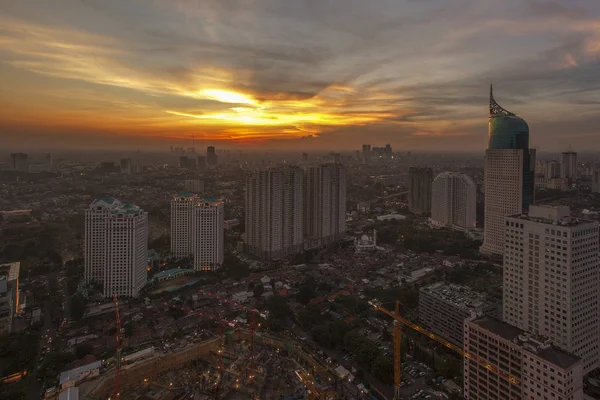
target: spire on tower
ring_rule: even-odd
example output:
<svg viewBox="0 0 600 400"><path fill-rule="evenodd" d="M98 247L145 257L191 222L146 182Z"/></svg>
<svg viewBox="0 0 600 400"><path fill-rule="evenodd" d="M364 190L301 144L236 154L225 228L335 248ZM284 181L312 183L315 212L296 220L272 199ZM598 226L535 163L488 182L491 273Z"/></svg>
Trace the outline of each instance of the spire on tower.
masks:
<svg viewBox="0 0 600 400"><path fill-rule="evenodd" d="M501 116L515 116L515 114L505 109L498 104L495 100L493 96L493 88L492 84L490 84L490 88L489 109L489 115L490 117Z"/></svg>

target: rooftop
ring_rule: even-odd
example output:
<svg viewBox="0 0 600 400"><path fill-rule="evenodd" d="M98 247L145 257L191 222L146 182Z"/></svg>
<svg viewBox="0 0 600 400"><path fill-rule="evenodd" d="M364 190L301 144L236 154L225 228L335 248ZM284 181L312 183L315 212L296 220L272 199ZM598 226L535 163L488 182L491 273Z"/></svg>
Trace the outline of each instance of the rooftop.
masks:
<svg viewBox="0 0 600 400"><path fill-rule="evenodd" d="M509 216L510 218L557 226L561 226L572 227L593 222L594 221L571 217L569 207L565 206L537 206L531 205L528 214L520 214Z"/></svg>
<svg viewBox="0 0 600 400"><path fill-rule="evenodd" d="M582 360L578 357L555 347L549 344L547 338L541 337L535 337L531 334L514 326L489 316L480 316L470 322L490 332L499 336L508 341L514 342L525 350L530 352L542 359L565 370L570 368Z"/></svg>
<svg viewBox="0 0 600 400"><path fill-rule="evenodd" d="M448 303L468 311L482 311L486 305L491 305L487 301L487 297L485 294L473 291L469 287L451 284L447 285L442 283L437 283L430 286L421 288L421 292L427 292Z"/></svg>
<svg viewBox="0 0 600 400"><path fill-rule="evenodd" d="M12 262L14 263L9 263L0 265L0 275L5 276L7 281L12 281L18 279L20 270L20 262Z"/></svg>
<svg viewBox="0 0 600 400"><path fill-rule="evenodd" d="M101 361L97 361L77 368L62 372L60 375L60 383L61 385L71 380L77 380L84 376L82 375L97 368L101 368Z"/></svg>

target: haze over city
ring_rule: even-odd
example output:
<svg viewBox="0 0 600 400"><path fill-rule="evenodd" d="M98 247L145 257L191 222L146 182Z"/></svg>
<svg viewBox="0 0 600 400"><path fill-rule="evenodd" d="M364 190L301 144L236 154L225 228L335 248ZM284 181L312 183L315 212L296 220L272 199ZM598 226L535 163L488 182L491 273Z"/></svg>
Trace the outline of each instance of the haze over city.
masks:
<svg viewBox="0 0 600 400"><path fill-rule="evenodd" d="M494 82L497 98L527 120L533 133L532 146L547 151L565 150L569 145L587 149L599 146L600 8L595 0L549 1L517 0L390 1L378 0L289 1L95 0L24 0L0 2L0 128L0 146L17 150L26 142L42 148L151 148L163 148L192 140L230 148L347 150L356 148L366 140L390 144L399 149L456 150L478 151L486 148L486 109L489 84Z"/></svg>

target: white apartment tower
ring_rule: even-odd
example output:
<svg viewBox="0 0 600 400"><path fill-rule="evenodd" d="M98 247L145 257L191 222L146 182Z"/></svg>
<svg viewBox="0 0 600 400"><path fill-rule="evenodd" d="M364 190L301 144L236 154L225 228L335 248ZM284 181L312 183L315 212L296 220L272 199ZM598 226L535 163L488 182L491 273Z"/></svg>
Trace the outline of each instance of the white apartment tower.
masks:
<svg viewBox="0 0 600 400"><path fill-rule="evenodd" d="M525 330L550 337L555 345L582 358L584 374L599 366L600 338L600 273L598 261L599 244L600 240L598 222L581 220L570 217L569 207L531 206L528 215L521 214L506 218L506 231L503 286L504 321Z"/></svg>
<svg viewBox="0 0 600 400"><path fill-rule="evenodd" d="M200 198L195 204L193 208L192 219L192 252L194 265L194 269L198 271L213 271L219 268L223 264L224 254L224 206L223 202L212 198Z"/></svg>
<svg viewBox="0 0 600 400"><path fill-rule="evenodd" d="M173 197L171 201L171 252L173 256L179 258L192 256L193 247L192 240L192 232L193 210L198 200L198 196L188 192L184 192Z"/></svg>
<svg viewBox="0 0 600 400"><path fill-rule="evenodd" d="M533 335L507 323L488 316L482 316L465 322L464 348L471 356L464 358L464 399L472 400L584 400L582 362L579 357L552 346L549 340L538 335ZM477 359L489 365L489 369L477 362Z"/></svg>
<svg viewBox="0 0 600 400"><path fill-rule="evenodd" d="M468 175L449 172L445 172L438 175L434 180L432 186L432 197L431 220L438 225L451 227L458 230L468 230L476 227L476 185Z"/></svg>
<svg viewBox="0 0 600 400"><path fill-rule="evenodd" d="M303 170L297 167L287 166L283 167L272 168L256 172L246 177L246 194L245 203L246 217L245 242L247 251L259 257L267 259L276 259L297 253L303 250L304 239L303 234Z"/></svg>
<svg viewBox="0 0 600 400"><path fill-rule="evenodd" d="M346 226L346 169L342 164L332 163L318 166L312 166L307 168L304 189L304 233L308 240L318 245L325 245L344 238Z"/></svg>
<svg viewBox="0 0 600 400"><path fill-rule="evenodd" d="M506 110L496 103L490 89L489 144L485 157L485 179L484 242L480 249L482 253L498 256L502 255L504 248L504 221L506 216L526 212L528 207L534 200L535 149L529 149L529 128L525 121Z"/></svg>
<svg viewBox="0 0 600 400"><path fill-rule="evenodd" d="M104 297L110 297L114 295L135 297L146 283L147 279L147 257L148 223L147 213L136 206L129 204L122 204L117 199L96 199L86 211L85 258L85 276L87 282L95 281L103 283Z"/></svg>

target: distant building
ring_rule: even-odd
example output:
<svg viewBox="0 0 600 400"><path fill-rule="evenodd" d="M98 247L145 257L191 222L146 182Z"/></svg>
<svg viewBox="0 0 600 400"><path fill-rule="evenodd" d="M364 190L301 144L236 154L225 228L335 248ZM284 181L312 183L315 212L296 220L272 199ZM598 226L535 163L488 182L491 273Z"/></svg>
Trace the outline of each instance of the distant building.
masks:
<svg viewBox="0 0 600 400"><path fill-rule="evenodd" d="M85 278L88 283L94 281L103 283L103 291L105 298L115 295L136 297L141 289L146 284L147 276L148 214L138 207L130 204L123 204L115 199L95 199L86 212L85 243Z"/></svg>
<svg viewBox="0 0 600 400"><path fill-rule="evenodd" d="M52 169L53 164L52 157L50 153L47 153L44 158L46 169L47 171L51 171Z"/></svg>
<svg viewBox="0 0 600 400"><path fill-rule="evenodd" d="M503 285L504 301L504 320L522 329L550 337L555 345L582 358L584 374L599 366L600 333L600 277L598 257L600 239L598 222L579 219L571 217L569 207L530 206L528 214L517 214L506 218Z"/></svg>
<svg viewBox="0 0 600 400"><path fill-rule="evenodd" d="M120 160L120 169L121 173L127 175L131 175L133 172L133 167L131 158L124 158Z"/></svg>
<svg viewBox="0 0 600 400"><path fill-rule="evenodd" d="M304 246L303 227L304 200L303 195L303 170L297 167L287 166L258 171L246 177L245 217L245 243L246 251L259 257L267 259L276 259L295 254L302 251Z"/></svg>
<svg viewBox="0 0 600 400"><path fill-rule="evenodd" d="M446 172L438 175L432 184L431 219L434 223L443 226L451 227L458 230L466 230L476 228L476 205L477 187L470 177L464 174L459 174L451 172Z"/></svg>
<svg viewBox="0 0 600 400"><path fill-rule="evenodd" d="M198 200L198 195L194 193L185 192L174 196L171 200L171 254L175 257L179 258L192 256L192 224L194 207Z"/></svg>
<svg viewBox="0 0 600 400"><path fill-rule="evenodd" d="M24 153L12 153L11 156L11 165L14 170L21 171L28 171L28 154Z"/></svg>
<svg viewBox="0 0 600 400"><path fill-rule="evenodd" d="M209 167L215 167L218 163L218 157L214 146L208 146L207 149L206 162Z"/></svg>
<svg viewBox="0 0 600 400"><path fill-rule="evenodd" d="M494 99L490 87L489 141L485 159L484 242L480 249L482 253L490 255L501 256L504 251L505 216L526 212L529 206L534 200L535 149L529 149L529 128L526 122L512 113L502 108Z"/></svg>
<svg viewBox="0 0 600 400"><path fill-rule="evenodd" d="M573 151L567 151L562 153L561 154L561 178L565 178L571 180L577 177L577 153Z"/></svg>
<svg viewBox="0 0 600 400"><path fill-rule="evenodd" d="M410 167L409 172L409 191L408 195L409 199L409 208L411 212L418 214L429 214L431 211L432 187L433 175L431 168Z"/></svg>
<svg viewBox="0 0 600 400"><path fill-rule="evenodd" d="M364 159L369 159L371 155L371 145L369 144L363 144L362 147L362 154Z"/></svg>
<svg viewBox="0 0 600 400"><path fill-rule="evenodd" d="M591 187L592 193L600 193L600 168L597 167L592 169L592 183Z"/></svg>
<svg viewBox="0 0 600 400"><path fill-rule="evenodd" d="M345 236L346 222L346 169L342 164L334 163L308 167L304 182L304 235L313 240L317 240L320 245L325 245L341 239Z"/></svg>
<svg viewBox="0 0 600 400"><path fill-rule="evenodd" d="M463 347L465 319L488 314L500 317L501 305L489 301L484 293L478 293L465 286L438 283L420 289L418 310L419 314L419 320L430 330L458 346Z"/></svg>
<svg viewBox="0 0 600 400"><path fill-rule="evenodd" d="M547 179L561 178L561 163L556 160L550 160L552 161L547 161L544 166L544 177Z"/></svg>
<svg viewBox="0 0 600 400"><path fill-rule="evenodd" d="M380 221L399 220L405 220L406 218L406 216L399 214L389 214L385 215L381 215L376 217L377 220Z"/></svg>
<svg viewBox="0 0 600 400"><path fill-rule="evenodd" d="M205 194L204 193L204 182L203 180L195 179L191 179L189 180L185 180L184 183L184 188L186 192L189 192L201 195Z"/></svg>
<svg viewBox="0 0 600 400"><path fill-rule="evenodd" d="M552 346L549 340L531 334L500 320L487 316L482 316L467 322L465 326L464 348L472 357L464 357L464 396L466 400L497 399L518 400L541 399L584 400L582 361L576 356ZM477 357L494 367L488 369L476 362Z"/></svg>
<svg viewBox="0 0 600 400"><path fill-rule="evenodd" d="M206 170L207 164L207 157L205 156L198 156L197 159L197 164L199 171L203 171Z"/></svg>
<svg viewBox="0 0 600 400"><path fill-rule="evenodd" d="M195 169L197 165L196 163L197 161L197 157L180 156L179 160L180 166L180 168L191 169Z"/></svg>
<svg viewBox="0 0 600 400"><path fill-rule="evenodd" d="M222 266L224 257L224 202L211 198L205 197L198 200L193 206L192 223L192 251L194 267L195 271L213 271Z"/></svg>
<svg viewBox="0 0 600 400"><path fill-rule="evenodd" d="M0 265L0 336L9 334L12 330L12 321L19 311L19 286L20 262L13 262L15 263L4 264Z"/></svg>
<svg viewBox="0 0 600 400"><path fill-rule="evenodd" d="M568 191L570 189L569 180L570 179L564 178L553 178L546 181L546 187L549 189L564 191Z"/></svg>

